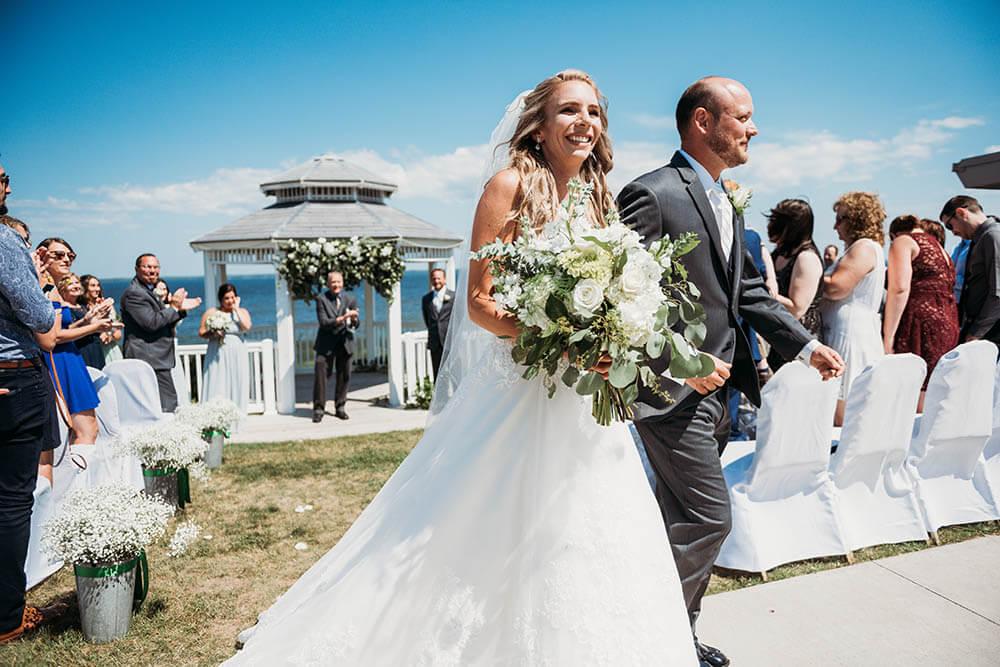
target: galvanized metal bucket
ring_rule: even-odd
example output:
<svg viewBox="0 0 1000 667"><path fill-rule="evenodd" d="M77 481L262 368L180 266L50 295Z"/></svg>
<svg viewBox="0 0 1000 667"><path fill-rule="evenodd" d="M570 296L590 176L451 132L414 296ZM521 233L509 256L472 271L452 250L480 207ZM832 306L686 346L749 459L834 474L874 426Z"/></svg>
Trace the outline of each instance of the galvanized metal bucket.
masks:
<svg viewBox="0 0 1000 667"><path fill-rule="evenodd" d="M205 456L205 463L208 469L214 469L220 467L223 461L223 451L225 439L224 433L215 430L206 432L205 436L205 440L209 443L209 447Z"/></svg>
<svg viewBox="0 0 1000 667"><path fill-rule="evenodd" d="M181 507L178 480L178 471L174 469L166 469L144 468L143 472L146 495L157 497L177 508Z"/></svg>
<svg viewBox="0 0 1000 667"><path fill-rule="evenodd" d="M93 643L107 643L124 637L128 632L133 611L145 598L148 587L148 567L144 552L131 560L115 564L76 564L74 568L82 631L85 639Z"/></svg>

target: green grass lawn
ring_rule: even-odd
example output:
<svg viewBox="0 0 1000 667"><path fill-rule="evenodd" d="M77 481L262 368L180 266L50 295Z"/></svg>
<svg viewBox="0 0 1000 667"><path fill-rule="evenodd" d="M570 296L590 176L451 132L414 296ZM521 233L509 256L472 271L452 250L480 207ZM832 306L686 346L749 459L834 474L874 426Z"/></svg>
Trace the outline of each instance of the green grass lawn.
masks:
<svg viewBox="0 0 1000 667"><path fill-rule="evenodd" d="M57 623L21 641L0 648L0 665L214 665L234 653L234 638L338 540L420 438L420 430L322 440L256 445L227 445L225 462L207 484L193 482L193 503L171 523L165 536L149 550L150 588L146 604L134 618L128 637L108 645L88 645L80 633L71 568L65 568L29 594L31 604L47 604L58 599L69 603L70 611ZM165 549L177 521L192 520L201 527L203 538L183 558L171 559ZM770 581L847 565L843 558L813 560L784 566L768 572ZM996 522L941 530L943 544L1000 532L1000 525ZM714 576L708 593L722 592L760 583L760 576L728 572ZM858 550L856 560L863 561L928 548L923 542ZM295 507L311 503L313 511L297 513ZM297 542L306 542L308 550L294 550Z"/></svg>

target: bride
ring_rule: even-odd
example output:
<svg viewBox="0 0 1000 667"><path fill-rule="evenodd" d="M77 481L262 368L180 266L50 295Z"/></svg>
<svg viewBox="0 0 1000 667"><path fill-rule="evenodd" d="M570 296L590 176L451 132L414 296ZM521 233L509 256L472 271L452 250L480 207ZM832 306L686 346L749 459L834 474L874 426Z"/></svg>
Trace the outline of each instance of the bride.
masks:
<svg viewBox="0 0 1000 667"><path fill-rule="evenodd" d="M697 665L686 609L662 520L626 426L600 427L591 418L590 399L562 386L550 400L540 379L523 381L503 337L517 336L518 322L492 301L489 267L472 260L468 272L467 304L458 299L450 343L437 392L456 384L454 395L430 422L421 441L334 548L327 553L241 635L244 647L226 665ZM539 224L552 217L573 176L594 184L591 212L599 221L614 204L605 179L613 164L605 101L589 75L567 70L545 80L517 99L493 135L496 158L475 215L471 237L473 250L498 238L511 239L523 214Z"/></svg>

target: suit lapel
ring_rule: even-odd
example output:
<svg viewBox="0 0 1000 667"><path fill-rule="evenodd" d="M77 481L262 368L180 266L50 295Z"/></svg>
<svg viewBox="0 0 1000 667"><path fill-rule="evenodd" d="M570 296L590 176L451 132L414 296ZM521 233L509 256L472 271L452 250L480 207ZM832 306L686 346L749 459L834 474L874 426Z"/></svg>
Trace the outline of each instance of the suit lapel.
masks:
<svg viewBox="0 0 1000 667"><path fill-rule="evenodd" d="M677 168L682 179L687 185L687 191L701 218L719 263L723 270L723 277L728 287L730 282L729 269L729 264L725 258L714 212L708 200L701 182L693 168L687 162L682 155L676 153L672 162Z"/></svg>

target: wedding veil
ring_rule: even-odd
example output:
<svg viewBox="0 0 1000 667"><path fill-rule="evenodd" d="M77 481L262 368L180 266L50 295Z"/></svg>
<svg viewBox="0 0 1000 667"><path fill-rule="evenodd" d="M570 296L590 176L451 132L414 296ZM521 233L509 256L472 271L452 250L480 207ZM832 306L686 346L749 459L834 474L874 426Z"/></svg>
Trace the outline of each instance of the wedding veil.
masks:
<svg viewBox="0 0 1000 667"><path fill-rule="evenodd" d="M460 388L462 382L482 361L494 336L471 322L468 313L468 265L466 264L459 277L441 363L435 382L435 389L428 418L428 426L444 408L448 401ZM505 114L491 135L480 185L480 192L495 174L510 166L509 144L513 137L530 90L521 93L507 106ZM462 249L463 257L467 258L471 249L471 223Z"/></svg>

